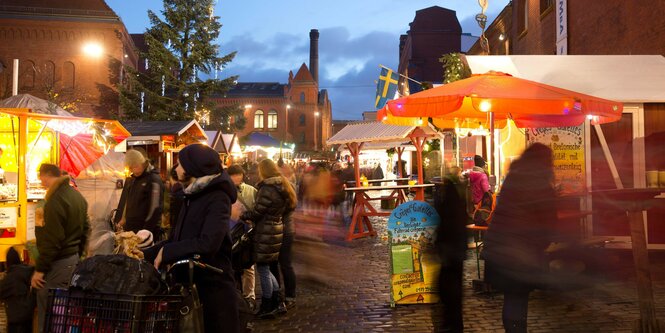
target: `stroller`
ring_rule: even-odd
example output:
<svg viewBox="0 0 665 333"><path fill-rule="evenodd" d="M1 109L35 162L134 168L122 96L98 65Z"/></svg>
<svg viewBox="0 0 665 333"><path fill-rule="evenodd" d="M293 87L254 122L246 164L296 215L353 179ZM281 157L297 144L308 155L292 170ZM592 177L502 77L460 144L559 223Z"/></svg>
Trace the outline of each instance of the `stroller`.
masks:
<svg viewBox="0 0 665 333"><path fill-rule="evenodd" d="M69 289L50 289L45 326L46 332L61 333L89 333L98 332L156 333L203 332L203 315L202 308L193 279L195 267L214 274L222 273L221 269L208 265L200 261L200 256L196 255L191 258L174 263L167 271L160 274L147 261L133 259L122 255L94 256L81 263L76 269ZM137 277L141 289L148 285L151 290L144 294L136 294L131 292L136 283L128 287L123 281L133 281L131 277L127 279L127 273ZM108 292L109 281L118 281L117 286ZM184 274L188 279L184 284L180 278ZM118 280L114 275L126 275Z"/></svg>

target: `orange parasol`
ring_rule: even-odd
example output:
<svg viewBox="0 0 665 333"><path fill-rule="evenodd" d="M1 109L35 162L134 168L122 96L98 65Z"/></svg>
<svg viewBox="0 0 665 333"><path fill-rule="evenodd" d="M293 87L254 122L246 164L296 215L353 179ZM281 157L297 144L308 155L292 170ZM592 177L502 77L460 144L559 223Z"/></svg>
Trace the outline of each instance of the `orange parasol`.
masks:
<svg viewBox="0 0 665 333"><path fill-rule="evenodd" d="M487 113L491 113L496 121L512 119L518 127L552 127L575 126L584 122L585 118L589 117L593 124L597 124L616 121L620 119L623 107L622 103L608 100L536 82L518 78L499 72L488 72L404 97L388 102L386 107L379 111L378 117L386 122L388 117L431 117L439 121L472 120L482 121L490 118Z"/></svg>

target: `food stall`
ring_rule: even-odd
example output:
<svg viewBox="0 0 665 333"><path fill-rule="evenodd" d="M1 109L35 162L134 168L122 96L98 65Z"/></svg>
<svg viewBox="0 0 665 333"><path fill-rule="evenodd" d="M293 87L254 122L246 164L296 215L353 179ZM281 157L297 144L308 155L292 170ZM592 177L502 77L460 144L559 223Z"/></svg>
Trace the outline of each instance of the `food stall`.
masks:
<svg viewBox="0 0 665 333"><path fill-rule="evenodd" d="M0 108L0 147L2 152L0 156L0 215L0 253L6 253L7 248L17 245L23 245L35 238L35 212L38 202L43 199L46 191L41 185L38 175L39 166L43 163L50 163L58 165L65 171L75 177L88 166L105 154L114 146L130 135L117 121L31 113L30 109L12 108Z"/></svg>

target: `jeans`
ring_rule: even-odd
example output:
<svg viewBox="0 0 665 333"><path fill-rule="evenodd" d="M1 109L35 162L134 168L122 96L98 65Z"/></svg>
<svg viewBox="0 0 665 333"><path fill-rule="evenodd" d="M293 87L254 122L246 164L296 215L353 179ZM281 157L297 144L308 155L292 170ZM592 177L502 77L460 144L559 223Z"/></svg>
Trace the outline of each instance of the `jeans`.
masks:
<svg viewBox="0 0 665 333"><path fill-rule="evenodd" d="M262 298L271 298L274 291L279 291L279 285L274 275L271 273L269 264L261 263L262 264L256 263L256 270L259 276L262 292Z"/></svg>
<svg viewBox="0 0 665 333"><path fill-rule="evenodd" d="M79 255L72 255L72 256L58 260L52 263L51 268L46 274L44 278L46 282L44 288L37 290L38 323L39 332L45 332L45 319L47 308L46 310L48 299L48 290L54 288L68 288L74 270L79 261Z"/></svg>
<svg viewBox="0 0 665 333"><path fill-rule="evenodd" d="M279 253L278 262L271 263L270 267L271 271L278 281L280 281L282 276L284 287L284 296L287 298L296 298L296 276L292 265L294 233L285 233L283 236L282 246Z"/></svg>
<svg viewBox="0 0 665 333"><path fill-rule="evenodd" d="M504 299L502 315L503 324L506 333L527 333L527 321L528 307L529 291L504 291Z"/></svg>

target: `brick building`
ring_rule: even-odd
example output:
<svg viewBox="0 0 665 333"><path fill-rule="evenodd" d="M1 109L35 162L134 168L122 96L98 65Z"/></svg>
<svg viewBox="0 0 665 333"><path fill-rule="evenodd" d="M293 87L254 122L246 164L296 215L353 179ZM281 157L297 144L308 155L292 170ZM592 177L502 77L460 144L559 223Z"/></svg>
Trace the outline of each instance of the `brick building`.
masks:
<svg viewBox="0 0 665 333"><path fill-rule="evenodd" d="M296 152L311 152L320 151L325 147L325 143L331 135L332 127L332 107L326 90L319 90L318 77L318 31L313 29L310 33L310 69L303 63L295 75L290 71L287 84L283 84L275 82L240 82L223 96L213 97L214 101L221 106L237 106L243 108L246 121L245 129L237 134L240 138L256 131L264 133L286 143L294 143Z"/></svg>
<svg viewBox="0 0 665 333"><path fill-rule="evenodd" d="M567 33L567 54L586 55L665 54L665 2L641 0L632 1L614 0L604 1L565 1L565 21L563 25ZM557 54L557 16L562 13L557 13L555 0L513 0L489 26L486 33L490 46L490 54L517 54L521 55L532 54ZM483 54L477 42L470 50L468 54Z"/></svg>
<svg viewBox="0 0 665 333"><path fill-rule="evenodd" d="M122 21L103 0L66 0L58 1L36 0L3 0L0 4L0 84L0 98L12 96L12 73L13 59L19 59L19 93L28 93L41 98L48 98L48 92L57 93L60 102L77 102L79 114L88 116L111 117L119 113L117 86L123 79L124 74L123 65L136 66L137 58L134 45Z"/></svg>
<svg viewBox="0 0 665 333"><path fill-rule="evenodd" d="M420 82L427 81L435 83L442 83L444 70L439 60L443 54L461 51L462 29L454 11L437 6L416 11L415 19L409 25L410 29L405 34L400 36L399 55L399 64L398 69L399 73ZM421 89L416 85L414 86L413 81L409 81L408 90L412 93ZM403 84L406 80L400 77L400 92L405 93L408 87Z"/></svg>

